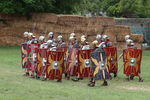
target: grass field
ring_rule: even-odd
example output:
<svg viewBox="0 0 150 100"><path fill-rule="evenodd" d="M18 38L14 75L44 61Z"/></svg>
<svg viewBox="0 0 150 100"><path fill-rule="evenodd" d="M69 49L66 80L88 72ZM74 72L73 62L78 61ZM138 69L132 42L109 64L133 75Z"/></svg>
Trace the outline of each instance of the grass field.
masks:
<svg viewBox="0 0 150 100"><path fill-rule="evenodd" d="M47 81L45 82L38 80L33 79L23 76L23 71L21 67L20 60L21 62L20 52L20 48L18 47L0 47L0 100L150 100L150 51L144 51L143 53L142 68L142 77L144 78L144 82L143 83L139 83L137 78L135 78L135 80L128 82L124 82L124 76L122 72L122 70L117 74L119 74L117 78L109 81L109 86L107 87L103 87L99 85L103 82L99 81L98 81L95 87L91 88L92 87L87 87L88 80L83 80L79 82L74 82L66 80L62 80L64 81L62 83L58 83L54 81ZM122 65L122 61L119 62L119 67L123 66Z"/></svg>

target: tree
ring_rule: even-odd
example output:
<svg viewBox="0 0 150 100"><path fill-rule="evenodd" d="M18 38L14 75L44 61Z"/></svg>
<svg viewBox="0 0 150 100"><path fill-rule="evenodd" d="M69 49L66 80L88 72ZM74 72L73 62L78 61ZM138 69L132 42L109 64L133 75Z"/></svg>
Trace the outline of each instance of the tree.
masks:
<svg viewBox="0 0 150 100"><path fill-rule="evenodd" d="M53 5L51 4L55 1L53 0L0 0L0 12L9 14L13 14L26 15L30 14L32 12L49 12L53 9Z"/></svg>

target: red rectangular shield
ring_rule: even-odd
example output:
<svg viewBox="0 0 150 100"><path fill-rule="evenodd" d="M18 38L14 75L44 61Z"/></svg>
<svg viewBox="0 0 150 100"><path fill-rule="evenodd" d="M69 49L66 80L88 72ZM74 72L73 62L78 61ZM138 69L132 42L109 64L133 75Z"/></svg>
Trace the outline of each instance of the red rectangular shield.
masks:
<svg viewBox="0 0 150 100"><path fill-rule="evenodd" d="M106 59L106 63L108 70L109 73L117 73L118 71L118 67L117 54L117 48L115 47L105 47L104 49L106 53L107 58Z"/></svg>
<svg viewBox="0 0 150 100"><path fill-rule="evenodd" d="M123 52L124 66L124 74L129 75L138 76L140 73L140 68L142 56L142 50L141 49L127 48L129 49L125 49Z"/></svg>
<svg viewBox="0 0 150 100"><path fill-rule="evenodd" d="M35 71L35 69L37 65L37 57L38 49L40 45L38 44L28 44L28 71Z"/></svg>
<svg viewBox="0 0 150 100"><path fill-rule="evenodd" d="M79 50L78 52L78 56L79 68L79 72L80 78L89 77L91 77L93 73L92 70L92 66L91 62L90 55L93 50L94 49L91 49L87 50Z"/></svg>
<svg viewBox="0 0 150 100"><path fill-rule="evenodd" d="M46 70L47 60L47 49L43 48L45 49L39 49L38 52L37 60L38 58L37 63L36 72L38 76L44 75Z"/></svg>
<svg viewBox="0 0 150 100"><path fill-rule="evenodd" d="M27 68L28 66L28 48L27 43L22 43L21 46L21 52L22 62L21 60L22 64L22 68Z"/></svg>
<svg viewBox="0 0 150 100"><path fill-rule="evenodd" d="M68 56L66 69L66 73L69 75L73 76L77 76L78 74L79 67L78 64L78 49L76 48L72 48L70 51L69 55Z"/></svg>
<svg viewBox="0 0 150 100"><path fill-rule="evenodd" d="M47 56L48 54L47 64L46 73L46 77L50 79L62 79L62 75L64 66L64 52L62 51L48 51Z"/></svg>

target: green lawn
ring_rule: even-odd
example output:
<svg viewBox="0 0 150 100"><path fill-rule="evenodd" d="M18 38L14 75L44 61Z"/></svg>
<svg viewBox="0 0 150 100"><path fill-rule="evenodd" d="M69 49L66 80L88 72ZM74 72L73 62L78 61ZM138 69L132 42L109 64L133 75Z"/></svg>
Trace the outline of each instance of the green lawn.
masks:
<svg viewBox="0 0 150 100"><path fill-rule="evenodd" d="M143 55L142 66L142 77L144 78L144 82L143 83L139 83L137 78L135 78L135 80L128 82L124 82L124 76L122 72L123 68L119 73L118 78L110 80L109 82L109 86L107 87L103 87L99 85L103 82L99 81L98 81L95 87L87 87L88 80L87 79L79 82L74 82L66 80L65 81L64 79L62 83L58 83L54 81L47 81L45 82L38 80L33 79L23 76L23 71L21 67L20 60L21 62L20 52L20 48L18 47L0 47L0 100L150 100L150 51L144 51ZM122 65L122 61L119 62L119 67L123 66Z"/></svg>

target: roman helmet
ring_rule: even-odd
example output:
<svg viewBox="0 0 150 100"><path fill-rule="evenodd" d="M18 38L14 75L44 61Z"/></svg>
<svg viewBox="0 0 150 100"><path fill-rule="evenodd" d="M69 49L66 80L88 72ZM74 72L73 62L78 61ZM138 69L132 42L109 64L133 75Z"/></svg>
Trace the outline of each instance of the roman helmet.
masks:
<svg viewBox="0 0 150 100"><path fill-rule="evenodd" d="M24 32L24 37L27 38L28 36L28 32Z"/></svg>
<svg viewBox="0 0 150 100"><path fill-rule="evenodd" d="M49 38L53 38L54 37L54 33L53 32L49 32L48 37Z"/></svg>
<svg viewBox="0 0 150 100"><path fill-rule="evenodd" d="M44 36L40 36L39 39L40 42L42 42L46 39L45 38Z"/></svg>
<svg viewBox="0 0 150 100"><path fill-rule="evenodd" d="M58 35L57 40L60 41L64 38L63 37L62 35Z"/></svg>
<svg viewBox="0 0 150 100"><path fill-rule="evenodd" d="M31 40L33 37L33 33L29 32L28 34L28 38Z"/></svg>
<svg viewBox="0 0 150 100"><path fill-rule="evenodd" d="M101 40L102 36L99 34L96 35L96 40L99 40L97 41Z"/></svg>
<svg viewBox="0 0 150 100"><path fill-rule="evenodd" d="M130 39L130 35L126 35L125 37L125 41L129 39Z"/></svg>
<svg viewBox="0 0 150 100"><path fill-rule="evenodd" d="M75 33L71 33L70 36L71 37L75 37Z"/></svg>

